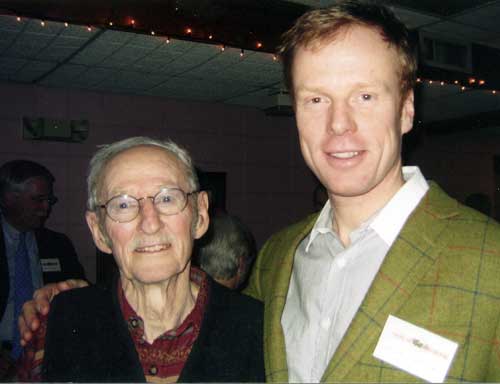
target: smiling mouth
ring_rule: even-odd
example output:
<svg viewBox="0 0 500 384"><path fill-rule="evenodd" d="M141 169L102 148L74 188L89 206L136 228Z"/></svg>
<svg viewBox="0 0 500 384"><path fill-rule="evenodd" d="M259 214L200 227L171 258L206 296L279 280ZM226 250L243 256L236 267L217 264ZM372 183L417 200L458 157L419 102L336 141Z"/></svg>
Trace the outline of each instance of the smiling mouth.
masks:
<svg viewBox="0 0 500 384"><path fill-rule="evenodd" d="M137 247L135 251L139 253L149 253L160 252L168 249L171 248L171 244L161 244L157 245L147 246L138 248Z"/></svg>
<svg viewBox="0 0 500 384"><path fill-rule="evenodd" d="M330 153L330 156L340 159L350 159L354 157L359 155L361 153L358 151L352 151L348 152L342 152Z"/></svg>

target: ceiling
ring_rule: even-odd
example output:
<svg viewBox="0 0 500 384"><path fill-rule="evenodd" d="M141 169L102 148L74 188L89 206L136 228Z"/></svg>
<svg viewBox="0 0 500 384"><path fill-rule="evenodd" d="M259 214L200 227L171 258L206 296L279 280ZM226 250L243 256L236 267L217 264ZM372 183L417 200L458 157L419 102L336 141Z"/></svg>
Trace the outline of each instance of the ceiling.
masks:
<svg viewBox="0 0 500 384"><path fill-rule="evenodd" d="M118 1L96 0L0 1L0 81L5 82L119 93L128 93L196 101L225 103L266 109L277 105L282 89L281 65L273 54L279 36L297 16L310 7L329 6L335 0L298 0L291 2L275 0L192 0L188 1L166 0L122 1L118 7L114 5ZM422 82L419 86L420 119L426 122L494 112L500 110L500 46L500 1L472 0L399 0L387 2L401 19L420 36L427 35L447 41L472 44L472 73L429 66L421 68ZM484 80L485 84L467 84L468 77ZM453 79L459 79L460 85L453 85ZM71 8L68 3L80 6Z"/></svg>

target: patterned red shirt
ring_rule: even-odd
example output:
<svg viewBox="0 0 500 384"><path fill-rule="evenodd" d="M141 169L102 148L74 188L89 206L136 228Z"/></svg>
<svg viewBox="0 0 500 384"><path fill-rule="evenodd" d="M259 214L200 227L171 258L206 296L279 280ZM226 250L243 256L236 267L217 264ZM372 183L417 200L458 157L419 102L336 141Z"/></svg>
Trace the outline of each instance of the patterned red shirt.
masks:
<svg viewBox="0 0 500 384"><path fill-rule="evenodd" d="M146 342L144 338L144 328L142 319L139 317L126 300L121 286L119 292L119 299L121 308L140 359L147 382L176 382L191 351L193 345L198 336L202 321L206 305L208 293L206 275L202 271L192 267L190 277L192 282L200 287L195 306L191 312L177 328L166 332L153 341L153 345Z"/></svg>
<svg viewBox="0 0 500 384"><path fill-rule="evenodd" d="M208 281L205 273L191 266L190 277L191 281L200 287L195 305L191 312L177 328L166 332L153 341L153 345L144 340L144 330L143 321L132 308L126 299L120 283L118 289L118 296L121 309L140 359L147 382L164 383L176 382L185 364L199 333L208 298ZM43 360L47 317L42 315L40 327L25 350L18 364L18 381L41 382L41 368Z"/></svg>

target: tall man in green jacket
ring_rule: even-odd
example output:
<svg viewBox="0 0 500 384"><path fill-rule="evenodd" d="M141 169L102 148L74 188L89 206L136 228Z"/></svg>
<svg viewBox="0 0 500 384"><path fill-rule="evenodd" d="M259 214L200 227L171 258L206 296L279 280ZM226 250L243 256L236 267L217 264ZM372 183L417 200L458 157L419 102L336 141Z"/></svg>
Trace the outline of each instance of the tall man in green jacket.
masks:
<svg viewBox="0 0 500 384"><path fill-rule="evenodd" d="M401 167L401 138L412 129L414 113L413 89L416 77L416 59L408 41L408 31L389 10L376 5L356 2L344 2L327 9L311 11L300 18L285 35L281 50L286 79L294 105L302 153L307 164L328 191L329 199L321 212L285 229L272 237L261 250L247 292L265 303L264 336L267 380L277 382L331 382L500 381L500 227L489 218L460 204L445 194L436 184L427 182L417 167Z"/></svg>

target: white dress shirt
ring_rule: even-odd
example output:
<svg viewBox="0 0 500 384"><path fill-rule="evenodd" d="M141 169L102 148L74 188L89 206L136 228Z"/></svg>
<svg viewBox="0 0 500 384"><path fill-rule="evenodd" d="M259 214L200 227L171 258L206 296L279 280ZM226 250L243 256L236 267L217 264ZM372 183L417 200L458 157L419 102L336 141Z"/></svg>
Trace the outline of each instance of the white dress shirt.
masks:
<svg viewBox="0 0 500 384"><path fill-rule="evenodd" d="M351 244L345 249L332 227L334 213L329 201L324 206L311 232L301 243L296 251L291 279L281 323L284 331L289 378L289 382L319 382L327 366L361 304L388 251L407 219L425 194L429 187L418 167L403 167L403 176L406 182L385 206L349 235Z"/></svg>

